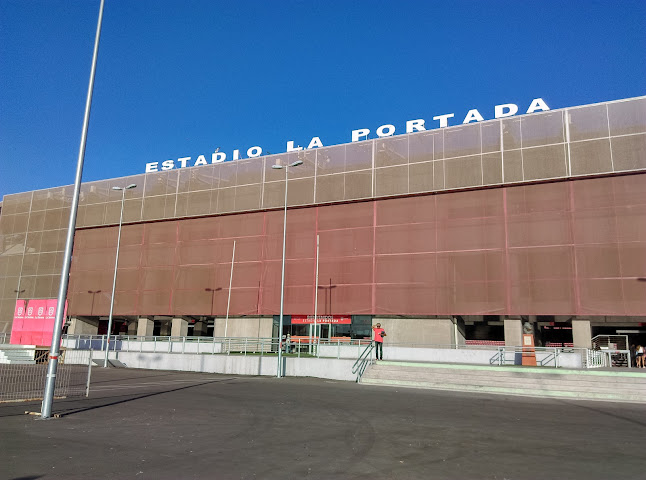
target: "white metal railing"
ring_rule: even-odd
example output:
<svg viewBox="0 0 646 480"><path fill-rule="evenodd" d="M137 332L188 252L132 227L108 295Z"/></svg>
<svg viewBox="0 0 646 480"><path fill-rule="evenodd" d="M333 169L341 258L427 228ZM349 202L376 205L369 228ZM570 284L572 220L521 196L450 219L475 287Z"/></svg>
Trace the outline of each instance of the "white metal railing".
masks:
<svg viewBox="0 0 646 480"><path fill-rule="evenodd" d="M609 366L608 360L608 356L603 352L599 350L589 349L586 356L586 368L600 368Z"/></svg>
<svg viewBox="0 0 646 480"><path fill-rule="evenodd" d="M280 345L286 355L298 357L346 357L341 353L347 353L347 347L352 347L357 350L356 359L360 353L360 349L371 343L371 340L361 339L343 340L315 339L310 343L308 338L301 338L288 341L279 342L277 338L235 337L182 337L160 336L133 336L116 335L110 336L109 347L111 351L160 353L241 354L270 354L276 354ZM104 351L106 347L107 335L63 335L63 347L84 350L90 349Z"/></svg>
<svg viewBox="0 0 646 480"><path fill-rule="evenodd" d="M629 348L627 335L597 335L591 339L592 349L588 356L587 360L591 366L587 368L610 367L624 367L631 368L632 364L631 353Z"/></svg>
<svg viewBox="0 0 646 480"><path fill-rule="evenodd" d="M536 366L543 367L552 367L557 368L561 367L561 355L564 350L569 353L574 353L577 349L581 355L585 349L581 349L552 347L530 347L508 346L499 346L497 353L490 358L490 365L523 365L523 358L530 358L536 362Z"/></svg>
<svg viewBox="0 0 646 480"><path fill-rule="evenodd" d="M10 333L0 333L0 344L9 344L10 340Z"/></svg>
<svg viewBox="0 0 646 480"><path fill-rule="evenodd" d="M359 359L372 341L365 339L322 339L316 338L310 343L308 337L280 341L276 338L238 337L181 337L159 336L118 336L110 336L109 348L114 351L148 353L178 353L256 355L277 355L278 347L282 348L286 357L307 358L316 358ZM404 343L395 343L387 342L384 346L385 360L501 365L522 365L522 355L530 353L526 347L479 345L455 345ZM532 347L532 353L536 359L537 366L553 368L594 368L620 365L613 356L624 352L591 350L583 348L561 347ZM90 350L105 350L107 339L105 335L63 335L63 346L69 349Z"/></svg>
<svg viewBox="0 0 646 480"><path fill-rule="evenodd" d="M628 335L597 335L591 339L591 344L593 349L625 351L629 350L628 339Z"/></svg>
<svg viewBox="0 0 646 480"><path fill-rule="evenodd" d="M629 350L588 349L587 351L586 362L586 368L622 367L631 368L631 355Z"/></svg>

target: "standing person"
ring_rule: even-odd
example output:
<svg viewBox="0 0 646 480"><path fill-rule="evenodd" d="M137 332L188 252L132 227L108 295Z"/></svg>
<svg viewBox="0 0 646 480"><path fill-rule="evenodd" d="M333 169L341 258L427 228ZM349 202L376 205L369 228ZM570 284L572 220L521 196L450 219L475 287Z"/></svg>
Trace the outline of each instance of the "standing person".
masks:
<svg viewBox="0 0 646 480"><path fill-rule="evenodd" d="M636 367L639 368L644 368L644 348L641 344L637 346L636 355Z"/></svg>
<svg viewBox="0 0 646 480"><path fill-rule="evenodd" d="M374 333L374 337L376 357L377 360L383 360L383 339L386 335L385 329L381 328L381 323L377 323L376 325L372 327Z"/></svg>

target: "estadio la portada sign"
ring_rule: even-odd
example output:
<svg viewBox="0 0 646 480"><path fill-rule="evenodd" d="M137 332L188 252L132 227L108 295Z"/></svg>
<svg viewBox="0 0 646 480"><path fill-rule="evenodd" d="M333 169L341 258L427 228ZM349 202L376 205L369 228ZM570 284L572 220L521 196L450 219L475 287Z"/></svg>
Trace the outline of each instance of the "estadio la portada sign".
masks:
<svg viewBox="0 0 646 480"><path fill-rule="evenodd" d="M145 173L196 166L219 163L232 160L239 160L243 158L240 149L234 149L230 158L225 152L221 152L218 147L213 153L201 154L196 157L180 157L176 159L170 159L159 162L146 163ZM494 106L494 119L514 116L519 110L518 105L509 103ZM410 133L427 130L426 119L408 120L405 125L405 133ZM433 121L439 122L429 129L448 127L450 120L456 116L453 112L432 117ZM525 113L529 114L539 111L546 111L550 110L542 98L533 99ZM392 137L396 132L396 127L391 124L385 124L378 127L375 132L378 138ZM351 131L351 142L356 142L368 139L372 131L366 127ZM465 116L462 124L485 121L483 117L477 109L470 109ZM263 155L263 149L259 146L252 146L246 150L246 158L255 158ZM320 136L313 136L305 150L324 146ZM286 146L286 152L292 152L304 149L300 146L294 146L295 141L289 140Z"/></svg>

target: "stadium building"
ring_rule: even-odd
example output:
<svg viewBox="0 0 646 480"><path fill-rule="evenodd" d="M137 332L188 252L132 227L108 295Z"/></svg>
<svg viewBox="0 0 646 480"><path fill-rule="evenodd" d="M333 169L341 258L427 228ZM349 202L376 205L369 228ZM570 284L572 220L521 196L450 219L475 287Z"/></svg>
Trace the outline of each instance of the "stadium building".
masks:
<svg viewBox="0 0 646 480"><path fill-rule="evenodd" d="M629 99L497 119L301 151L84 183L81 192L69 285L66 329L68 333L106 333L123 193L111 188L138 185L126 191L114 309L114 333L137 335L198 335L250 337L277 337L280 304L285 172L271 167L301 160L304 164L288 169L284 334L308 335L316 311L322 338L369 338L371 324L377 320L386 328L391 342L444 345L462 343L519 345L524 322L533 325L537 345L589 347L593 335L627 333L633 342L646 343L646 132L646 96ZM65 186L4 196L0 213L0 331L37 343L37 321L15 324L14 316L57 296L73 187Z"/></svg>

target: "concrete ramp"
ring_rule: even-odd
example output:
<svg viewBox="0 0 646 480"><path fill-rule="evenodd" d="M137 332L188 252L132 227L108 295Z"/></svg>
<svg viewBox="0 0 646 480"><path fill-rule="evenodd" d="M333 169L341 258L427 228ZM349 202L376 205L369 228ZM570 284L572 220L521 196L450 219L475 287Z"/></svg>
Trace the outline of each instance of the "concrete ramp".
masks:
<svg viewBox="0 0 646 480"><path fill-rule="evenodd" d="M636 369L625 369L608 371L594 370L575 370L504 366L486 366L380 361L368 368L360 382L364 384L431 389L451 391L474 392L537 397L639 403L646 403L646 370Z"/></svg>

